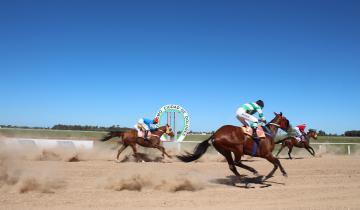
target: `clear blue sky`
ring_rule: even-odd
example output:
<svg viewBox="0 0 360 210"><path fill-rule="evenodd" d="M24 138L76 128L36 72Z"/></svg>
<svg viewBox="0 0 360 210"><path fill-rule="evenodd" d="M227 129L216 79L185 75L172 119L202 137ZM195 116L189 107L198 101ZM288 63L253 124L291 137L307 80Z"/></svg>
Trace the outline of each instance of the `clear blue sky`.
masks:
<svg viewBox="0 0 360 210"><path fill-rule="evenodd" d="M180 104L190 113L192 130L213 130L224 124L237 124L234 111L243 103L260 99L264 100L266 118L271 119L274 111L283 113L293 124L306 123L311 127L340 134L346 130L359 129L360 105L360 1L307 0L293 1L208 1L187 0L141 1L74 0L30 1L6 0L0 3L0 124L39 126L51 126L58 123L76 124L132 126L141 116L152 117L160 107L166 104Z"/></svg>

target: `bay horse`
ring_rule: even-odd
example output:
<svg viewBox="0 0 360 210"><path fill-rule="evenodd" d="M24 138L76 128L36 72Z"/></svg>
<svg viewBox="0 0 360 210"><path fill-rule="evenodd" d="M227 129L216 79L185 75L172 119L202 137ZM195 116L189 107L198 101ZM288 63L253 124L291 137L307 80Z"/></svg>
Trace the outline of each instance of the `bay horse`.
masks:
<svg viewBox="0 0 360 210"><path fill-rule="evenodd" d="M309 129L308 133L307 131L305 138L307 139L304 141L299 141L294 137L293 136L287 137L283 139L276 142L274 143L276 144L280 144L281 142L281 147L276 155L277 158L278 156L283 149L284 147L288 147L288 153L289 159L292 159L291 154L292 150L294 146L300 148L304 148L313 156L315 156L315 152L313 148L309 145L310 141L310 138L317 139L317 134L316 130L310 129Z"/></svg>
<svg viewBox="0 0 360 210"><path fill-rule="evenodd" d="M272 152L275 146L274 139L279 127L286 132L289 128L289 121L281 114L274 113L276 117L271 122L266 125L266 129L272 133L266 133L266 137L261 139L258 144L259 146L255 145L256 143L251 136L244 133L241 127L230 125L221 126L213 135L196 146L193 153L188 153L185 155L177 156L177 158L184 162L190 162L198 159L205 153L208 147L212 144L218 152L224 156L228 162L229 168L237 177L241 177L235 166L237 166L252 172L255 176L259 173L253 168L242 163L241 162L241 158L244 154L264 158L273 164L274 168L270 172L263 180L264 181L273 176L274 173L277 169L279 167L283 175L288 176L278 159L273 156ZM235 159L233 159L232 154L233 152ZM255 146L256 150L253 150Z"/></svg>
<svg viewBox="0 0 360 210"><path fill-rule="evenodd" d="M119 157L121 153L122 152L129 146L131 147L134 153L135 158L139 161L139 155L137 152L136 144L140 145L144 147L152 148L156 148L162 152L162 157L165 158L164 154L165 155L169 158L173 158L166 152L164 147L160 145L161 142L160 137L164 134L166 134L173 138L174 134L170 126L169 125L165 125L158 128L151 132L151 134L148 138L148 140L146 140L142 137L138 137L138 131L135 129L131 129L127 131L123 132L124 131L110 131L106 136L101 139L101 141L106 141L112 138L117 137L121 138L121 141L118 141L118 143L123 145L118 149L117 157L116 155L116 160L119 161Z"/></svg>

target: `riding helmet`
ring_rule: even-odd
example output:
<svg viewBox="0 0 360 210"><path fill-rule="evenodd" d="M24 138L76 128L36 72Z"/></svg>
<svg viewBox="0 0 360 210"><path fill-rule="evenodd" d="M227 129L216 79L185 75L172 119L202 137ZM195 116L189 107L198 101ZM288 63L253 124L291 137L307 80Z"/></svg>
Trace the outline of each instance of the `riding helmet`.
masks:
<svg viewBox="0 0 360 210"><path fill-rule="evenodd" d="M158 122L158 117L155 117L153 121L154 121L155 124L159 123Z"/></svg>
<svg viewBox="0 0 360 210"><path fill-rule="evenodd" d="M256 100L256 104L258 104L262 109L264 106L264 102L262 100L258 100L257 102Z"/></svg>

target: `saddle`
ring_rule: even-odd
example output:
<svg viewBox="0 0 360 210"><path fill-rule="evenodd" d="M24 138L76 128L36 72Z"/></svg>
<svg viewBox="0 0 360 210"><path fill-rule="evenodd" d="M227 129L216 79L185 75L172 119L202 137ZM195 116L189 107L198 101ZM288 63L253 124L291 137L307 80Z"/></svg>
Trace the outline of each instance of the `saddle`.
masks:
<svg viewBox="0 0 360 210"><path fill-rule="evenodd" d="M145 129L139 122L137 125L138 130L137 135L138 137L143 138L145 137ZM149 130L148 134L148 138L149 140L152 136L151 132Z"/></svg>
<svg viewBox="0 0 360 210"><path fill-rule="evenodd" d="M253 130L249 125L248 127L242 126L241 128L244 134L248 135L248 136L252 137L253 131ZM258 126L256 132L258 137L261 138L265 138L266 136L264 131L262 127L260 126Z"/></svg>

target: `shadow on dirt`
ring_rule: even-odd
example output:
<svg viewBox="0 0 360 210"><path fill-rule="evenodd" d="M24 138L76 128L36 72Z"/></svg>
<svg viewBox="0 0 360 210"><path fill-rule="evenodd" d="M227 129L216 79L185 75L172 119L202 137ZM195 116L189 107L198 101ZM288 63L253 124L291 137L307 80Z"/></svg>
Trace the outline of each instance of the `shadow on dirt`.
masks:
<svg viewBox="0 0 360 210"><path fill-rule="evenodd" d="M245 189L251 188L255 188L256 185L259 185L260 188L266 188L271 186L274 184L281 185L285 185L285 183L281 183L268 180L264 181L263 180L264 176L260 175L261 176L251 177L247 177L246 175L242 175L240 178L236 176L232 175L230 176L225 177L227 178L223 178L215 179L211 180L212 183L230 186L242 188L247 188Z"/></svg>
<svg viewBox="0 0 360 210"><path fill-rule="evenodd" d="M163 162L164 159L162 157L156 156L155 157L144 153L138 153L139 161L142 162L140 161L149 162ZM133 156L135 155L130 154L128 155L127 155L120 161L119 161L120 163L129 162L137 162L135 157Z"/></svg>
<svg viewBox="0 0 360 210"><path fill-rule="evenodd" d="M301 159L306 159L303 157L292 157L292 159L291 159L288 157L286 158L279 158L277 159L290 160L294 160Z"/></svg>

